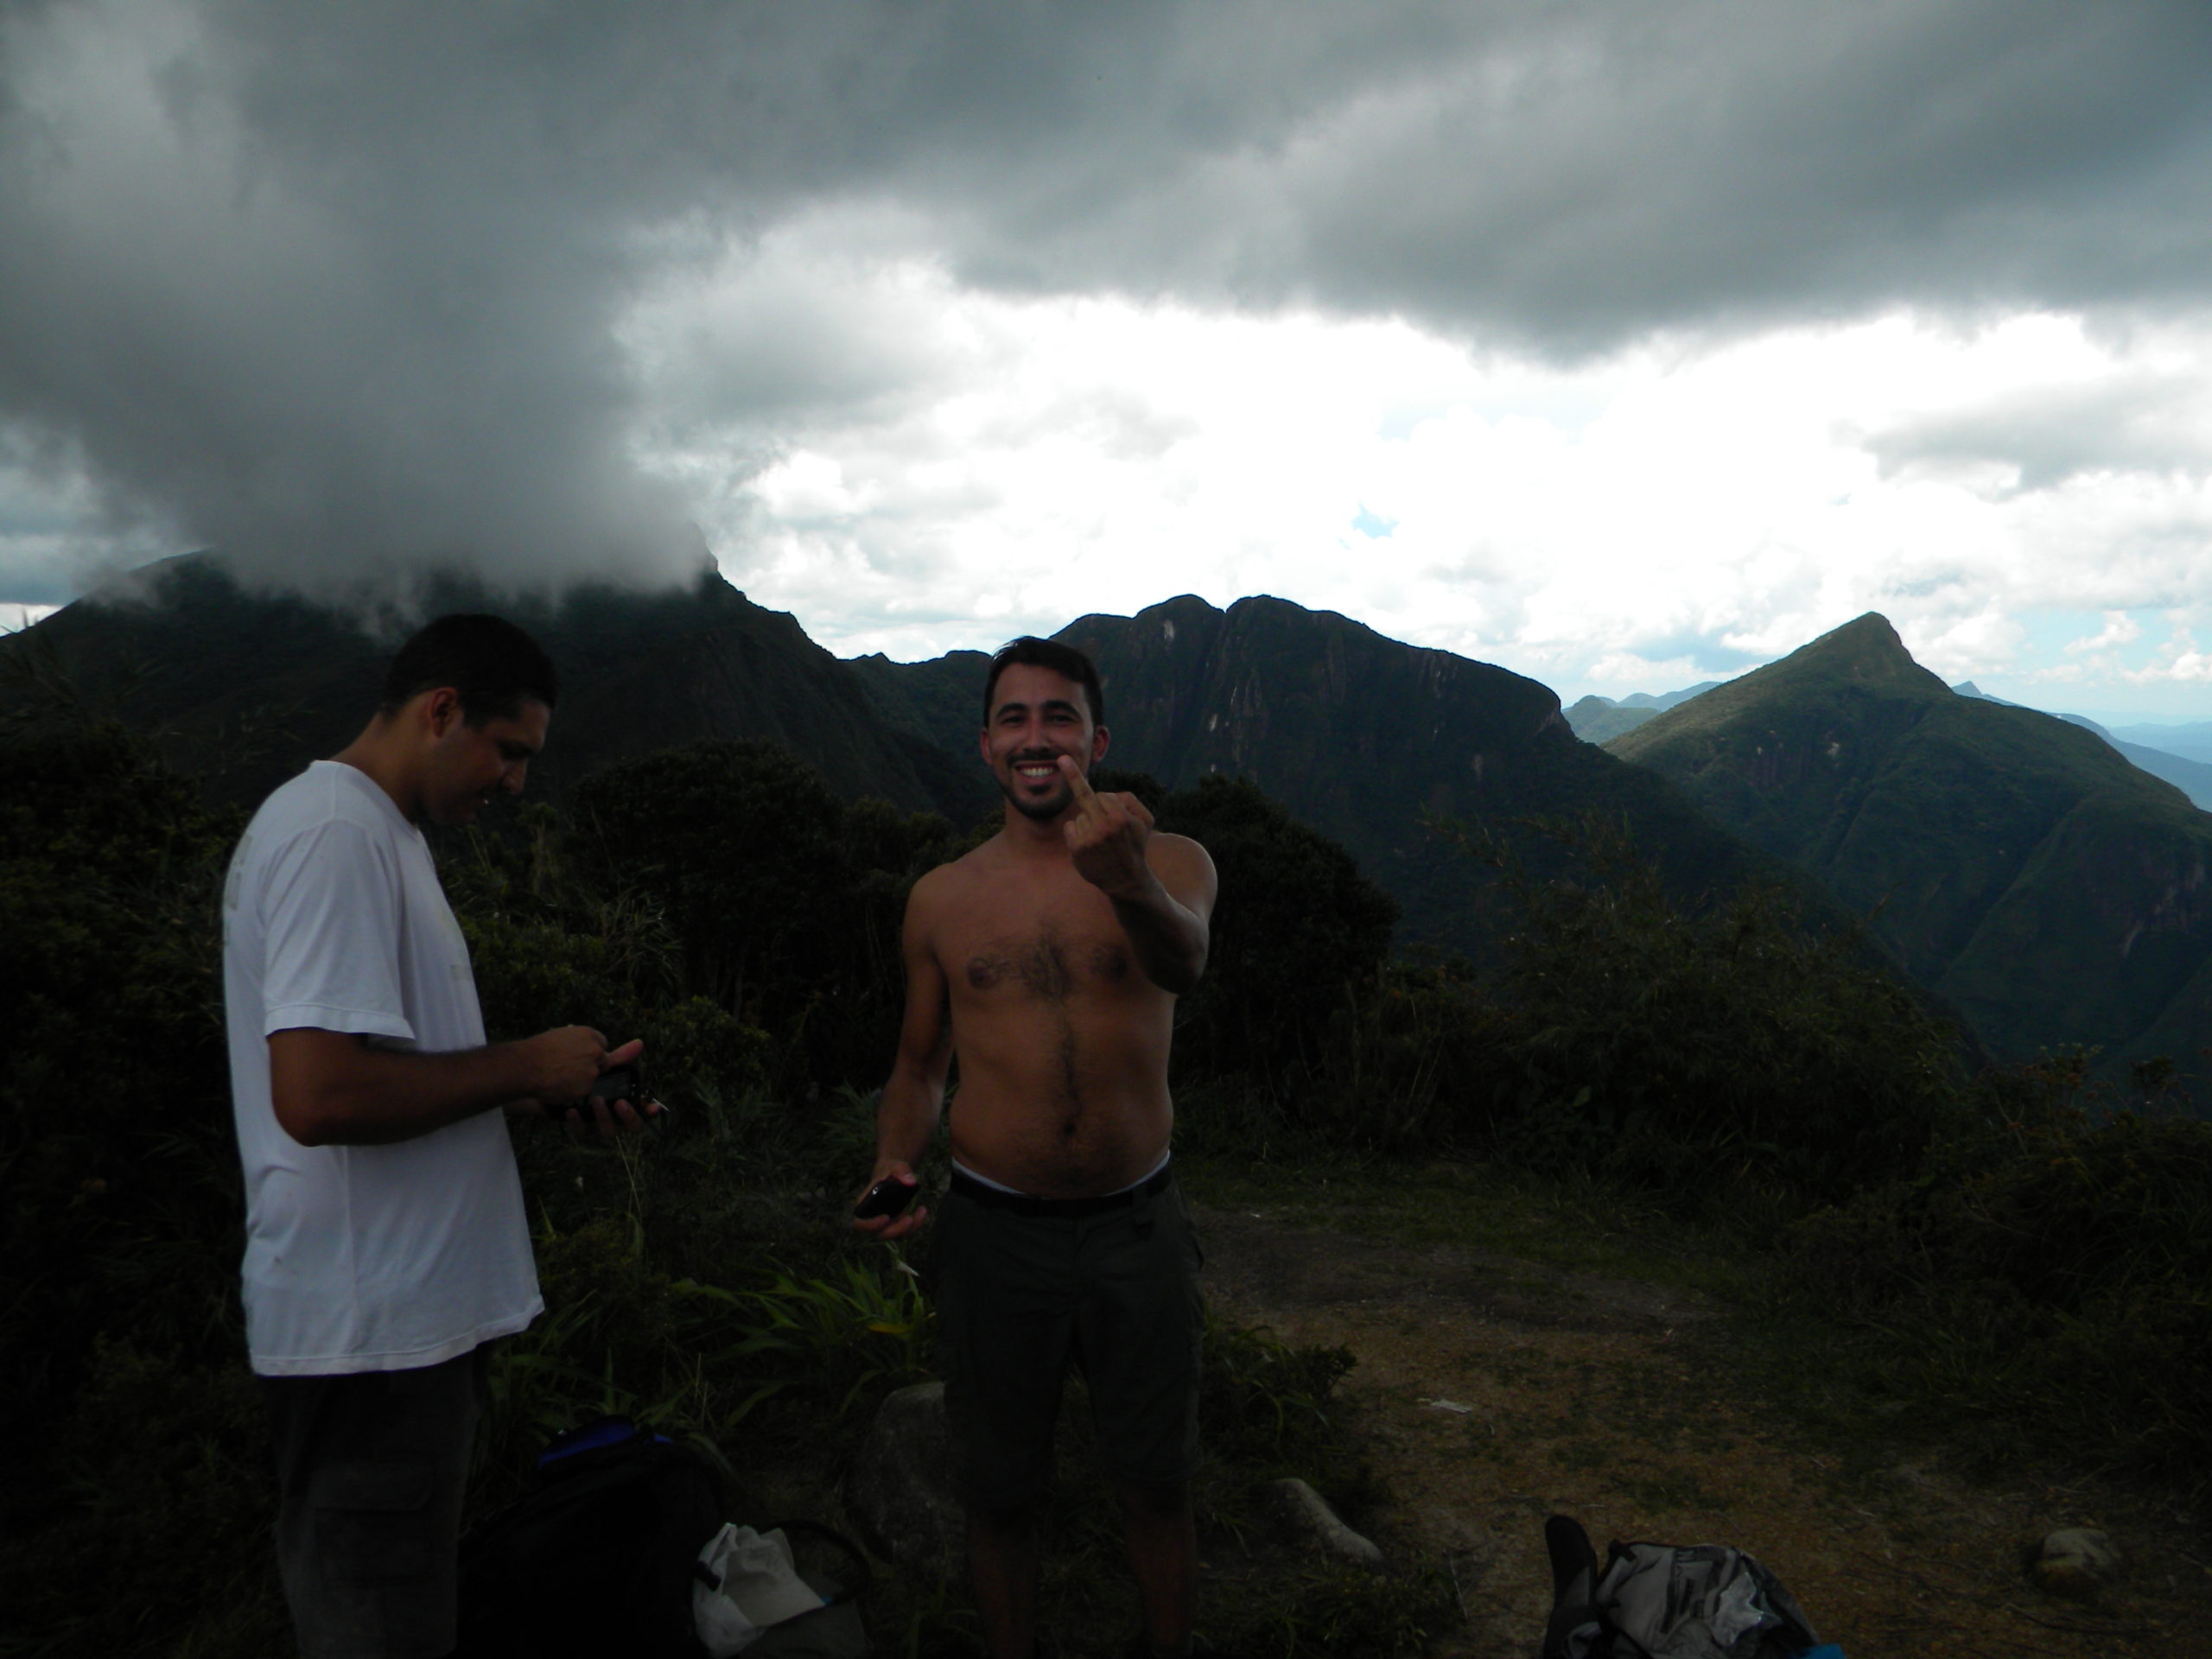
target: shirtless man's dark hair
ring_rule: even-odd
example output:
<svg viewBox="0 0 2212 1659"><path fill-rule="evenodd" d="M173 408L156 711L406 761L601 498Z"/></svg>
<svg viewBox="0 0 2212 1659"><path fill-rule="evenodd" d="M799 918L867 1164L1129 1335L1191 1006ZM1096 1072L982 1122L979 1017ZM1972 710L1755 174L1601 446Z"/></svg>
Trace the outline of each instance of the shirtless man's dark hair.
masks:
<svg viewBox="0 0 2212 1659"><path fill-rule="evenodd" d="M1007 642L994 657L983 691L983 719L988 727L992 717L993 700L1001 676L1008 665L1046 666L1084 688L1092 723L1101 728L1106 726L1105 703L1100 676L1090 658L1078 649L1050 639L1026 635Z"/></svg>
<svg viewBox="0 0 2212 1659"><path fill-rule="evenodd" d="M898 1056L880 1108L875 1183L912 1184L944 1109L954 1060L960 1081L949 1125L954 1169L937 1237L938 1306L957 1483L968 1510L970 1564L988 1651L998 1659L1028 1659L1033 1649L1038 1512L1050 1478L1052 1422L1066 1366L1084 1370L1103 1459L1115 1481L1153 1653L1187 1653L1197 1552L1187 1481L1195 1466L1198 1349L1203 1323L1189 1220L1166 1158L1173 1118L1166 1071L1176 998L1195 986L1205 963L1217 877L1205 849L1185 837L1154 832L1152 816L1134 796L1092 791L1087 776L1108 750L1095 671L1081 653L1049 640L1020 639L999 654L989 678L980 749L1007 799L999 835L916 884L903 932L908 995ZM925 1222L918 1209L895 1219L855 1219L856 1229L895 1239Z"/></svg>

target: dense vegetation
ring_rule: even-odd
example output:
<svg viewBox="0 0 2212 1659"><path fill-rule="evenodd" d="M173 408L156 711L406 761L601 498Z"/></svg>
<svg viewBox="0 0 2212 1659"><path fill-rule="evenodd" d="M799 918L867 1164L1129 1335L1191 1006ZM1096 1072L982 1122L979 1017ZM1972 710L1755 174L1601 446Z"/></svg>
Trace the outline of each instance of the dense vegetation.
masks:
<svg viewBox="0 0 2212 1659"><path fill-rule="evenodd" d="M1691 916L1603 825L1551 829L1560 851L1539 880L1471 842L1510 912L1501 965L1390 957L1394 906L1342 850L1241 780L1173 791L1122 778L1213 851L1224 880L1212 971L1185 1009L1177 1058L1185 1144L1204 1153L1474 1157L1630 1190L1691 1224L1775 1240L1794 1295L1844 1317L1836 1338L1869 1384L2056 1430L2077 1450L2151 1459L2193 1480L2212 1474L2204 1379L2212 1370L2212 1128L2158 1112L2167 1072L2143 1067L2125 1112L2088 1109L2078 1059L1966 1080L1948 1033L1847 938L1810 937L1780 896L1752 891ZM564 814L541 804L439 847L497 1036L575 1018L646 1040L652 1076L683 1121L614 1151L517 1125L550 1314L502 1351L477 1501L497 1503L546 1433L597 1409L626 1410L725 1454L754 1520L833 1504L836 1457L882 1393L928 1370L928 1300L889 1250L854 1245L837 1222L870 1154L872 1104L897 1019L897 922L912 880L975 839L942 819L841 798L779 748L719 741L639 759L587 779ZM273 1649L264 1446L234 1305L241 1203L228 1121L217 954L219 875L239 824L122 729L79 720L0 734L0 1012L12 1040L0 1088L0 1191L8 1279L0 1309L0 1397L21 1437L0 1503L8 1652ZM1366 1493L1334 1423L1331 1392L1351 1359L1225 1329L1211 1343L1205 1410L1216 1459L1201 1494L1213 1559L1245 1581L1207 1615L1224 1652L1415 1651L1444 1605L1421 1573L1386 1586L1315 1573L1270 1554L1250 1524L1257 1481L1286 1471L1313 1478L1357 1516ZM964 1594L890 1577L870 1612L899 1651L962 1651ZM1114 1545L1071 1521L1047 1597L1096 1615ZM903 1262L928 1276L926 1232Z"/></svg>

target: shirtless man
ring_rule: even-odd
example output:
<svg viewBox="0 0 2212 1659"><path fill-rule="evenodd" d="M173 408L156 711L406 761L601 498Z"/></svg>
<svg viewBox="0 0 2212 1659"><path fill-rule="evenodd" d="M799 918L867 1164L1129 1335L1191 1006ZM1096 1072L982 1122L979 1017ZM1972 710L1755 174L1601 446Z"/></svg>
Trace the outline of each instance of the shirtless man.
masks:
<svg viewBox="0 0 2212 1659"><path fill-rule="evenodd" d="M993 1659L1029 1659L1034 1649L1037 1521L1050 1477L1052 1430L1065 1367L1080 1364L1089 1384L1101 1454L1119 1491L1128 1549L1147 1624L1134 1653L1187 1654L1197 1554L1188 1483L1197 1464L1197 1391L1203 1318L1189 1219L1167 1164L1173 1109L1166 1077L1174 1002L1202 974L1217 877L1205 849L1186 837L1153 833L1151 815L1133 795L1093 792L1086 775L1108 750L1096 670L1078 651L1026 637L997 654L986 687L981 751L1006 798L1003 828L991 841L917 883L905 916L906 1007L897 1059L883 1093L873 1178L911 1187L944 1106L950 1065L957 1058L961 1082L949 1129L954 1167L937 1242L941 1355L975 1588ZM893 1219L855 1219L855 1228L896 1239L927 1218L918 1209Z"/></svg>

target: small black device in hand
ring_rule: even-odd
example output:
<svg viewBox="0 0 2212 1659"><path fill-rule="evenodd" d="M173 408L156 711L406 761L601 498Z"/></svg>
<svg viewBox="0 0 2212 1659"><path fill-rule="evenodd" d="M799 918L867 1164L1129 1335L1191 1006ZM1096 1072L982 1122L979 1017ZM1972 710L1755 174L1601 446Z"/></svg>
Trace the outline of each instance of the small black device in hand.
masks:
<svg viewBox="0 0 2212 1659"><path fill-rule="evenodd" d="M894 1217L903 1213L912 1203L918 1190L918 1186L892 1176L876 1182L861 1198L853 1211L855 1219L868 1219L879 1217Z"/></svg>
<svg viewBox="0 0 2212 1659"><path fill-rule="evenodd" d="M627 1100L647 1122L672 1122L673 1111L664 1103L654 1103L658 1109L648 1115L644 1109L652 1098L633 1066L618 1066L598 1076L583 1098L573 1109L587 1120L592 1116L591 1105L594 1101L602 1101L611 1108L616 1101Z"/></svg>

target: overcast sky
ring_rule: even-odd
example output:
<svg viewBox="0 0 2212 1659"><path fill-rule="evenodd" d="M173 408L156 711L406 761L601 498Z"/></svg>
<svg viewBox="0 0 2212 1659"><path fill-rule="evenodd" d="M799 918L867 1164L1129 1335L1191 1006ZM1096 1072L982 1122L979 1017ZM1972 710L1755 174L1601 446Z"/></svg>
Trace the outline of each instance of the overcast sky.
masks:
<svg viewBox="0 0 2212 1659"><path fill-rule="evenodd" d="M703 556L836 651L919 658L1193 591L1217 603L1268 592L1538 677L1571 699L1723 678L1876 608L1936 671L2040 707L2212 719L2212 6L2107 0L1791 0L1000 5L639 0L615 8L513 0L12 0L0 10L0 625L67 600L115 566L213 543L270 579L337 591L458 559L511 581L680 577Z"/></svg>

